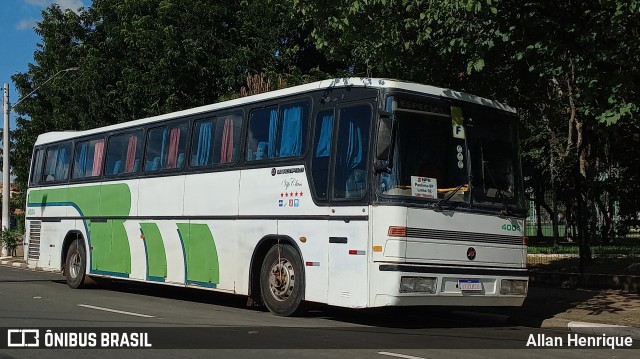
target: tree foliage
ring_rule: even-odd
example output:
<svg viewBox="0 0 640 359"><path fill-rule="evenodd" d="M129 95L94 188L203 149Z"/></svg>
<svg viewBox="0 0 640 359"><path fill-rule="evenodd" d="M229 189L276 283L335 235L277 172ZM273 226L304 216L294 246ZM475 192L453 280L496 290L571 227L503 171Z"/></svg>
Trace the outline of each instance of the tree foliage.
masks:
<svg viewBox="0 0 640 359"><path fill-rule="evenodd" d="M238 92L248 75L262 73L269 78L281 76L290 86L324 76L324 72L336 73L336 63L327 60L307 41L309 32L285 12L288 2L271 0L214 2L203 0L94 0L90 7L79 12L65 11L55 4L44 10L35 30L42 37L27 72L15 75L13 79L21 95L25 95L38 88L37 92L16 107L16 111L29 117L19 117L14 135L13 170L21 187L25 188L33 144L39 134L50 131L88 129L211 103ZM54 78L43 87L44 82L59 71L73 66L79 69Z"/></svg>
<svg viewBox="0 0 640 359"><path fill-rule="evenodd" d="M76 14L53 5L44 11L36 29L42 39L27 72L13 78L23 96L61 69L78 66L78 70L57 77L19 105L18 110L29 118L20 118L14 137L14 171L23 185L26 180L32 145L39 133L56 130L84 129L192 107L236 96L247 78L260 73L269 84L291 85L324 77L344 75L390 77L452 88L503 101L519 109L525 174L531 189L554 192L554 204L540 203L552 213L563 207L572 217L584 220L579 225L584 238L598 229L606 239L615 231L612 220L617 215L625 225L638 223L639 186L629 185L640 180L639 102L640 6L637 0L550 1L476 0L270 0L214 2L203 0L94 0L92 6Z"/></svg>

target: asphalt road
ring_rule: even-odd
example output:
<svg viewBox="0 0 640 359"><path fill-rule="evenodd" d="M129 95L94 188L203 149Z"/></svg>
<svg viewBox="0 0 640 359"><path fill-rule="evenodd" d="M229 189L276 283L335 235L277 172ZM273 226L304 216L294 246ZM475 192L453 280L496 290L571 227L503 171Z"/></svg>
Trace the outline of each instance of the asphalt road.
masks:
<svg viewBox="0 0 640 359"><path fill-rule="evenodd" d="M103 358L172 358L195 357L278 358L283 356L306 358L452 358L477 358L482 357L511 358L515 356L527 358L545 358L550 355L563 358L621 358L638 356L638 349L537 349L525 348L530 334L567 339L567 332L508 325L504 316L444 308L395 308L380 310L348 310L323 306L310 306L308 313L300 317L290 318L277 317L264 310L246 308L246 298L197 290L125 282L101 284L80 290L69 289L61 275L0 266L0 336L5 337L8 328L39 328L42 332L50 328L55 332L147 332L152 349L0 349L0 358L46 358L53 357L76 358L94 357Z"/></svg>

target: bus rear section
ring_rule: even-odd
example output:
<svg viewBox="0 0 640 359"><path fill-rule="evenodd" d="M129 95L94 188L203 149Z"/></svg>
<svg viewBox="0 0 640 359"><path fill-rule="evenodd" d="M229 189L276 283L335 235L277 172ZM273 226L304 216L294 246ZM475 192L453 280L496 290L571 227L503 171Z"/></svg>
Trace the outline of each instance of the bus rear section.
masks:
<svg viewBox="0 0 640 359"><path fill-rule="evenodd" d="M373 224L372 237L372 261L370 269L370 306L421 305L489 306L518 306L523 303L527 291L526 248L522 237L523 219L504 219L494 216L460 213L394 206L378 206L370 210Z"/></svg>

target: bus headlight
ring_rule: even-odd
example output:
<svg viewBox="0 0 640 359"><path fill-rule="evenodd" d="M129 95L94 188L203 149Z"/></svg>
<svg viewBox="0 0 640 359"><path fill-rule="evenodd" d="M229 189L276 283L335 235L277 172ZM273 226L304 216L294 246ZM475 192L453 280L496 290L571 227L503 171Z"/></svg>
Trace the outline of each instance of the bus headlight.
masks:
<svg viewBox="0 0 640 359"><path fill-rule="evenodd" d="M436 292L436 288L437 278L427 277L401 277L400 290L401 293L419 292L428 293L432 294Z"/></svg>
<svg viewBox="0 0 640 359"><path fill-rule="evenodd" d="M523 295L527 294L527 281L525 280L501 279L501 285L500 294L505 295Z"/></svg>

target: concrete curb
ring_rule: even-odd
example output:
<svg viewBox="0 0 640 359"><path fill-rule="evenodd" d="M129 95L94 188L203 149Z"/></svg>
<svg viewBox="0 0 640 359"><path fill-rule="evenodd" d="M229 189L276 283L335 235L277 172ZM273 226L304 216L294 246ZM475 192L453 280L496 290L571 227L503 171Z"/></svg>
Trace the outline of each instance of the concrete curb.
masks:
<svg viewBox="0 0 640 359"><path fill-rule="evenodd" d="M601 335L605 334L608 336L612 336L631 337L635 339L640 339L640 328L605 324L592 323L586 322L570 321L567 325L568 329L572 332L591 335Z"/></svg>
<svg viewBox="0 0 640 359"><path fill-rule="evenodd" d="M570 332L588 335L600 335L605 334L609 336L623 336L631 337L635 339L640 339L640 328L625 326L606 324L601 323L583 322L559 318L550 318L542 321L539 328L558 329L565 329Z"/></svg>
<svg viewBox="0 0 640 359"><path fill-rule="evenodd" d="M17 258L11 257L1 257L0 260L0 265L8 266L13 267L25 269L27 269L29 265L22 260Z"/></svg>

